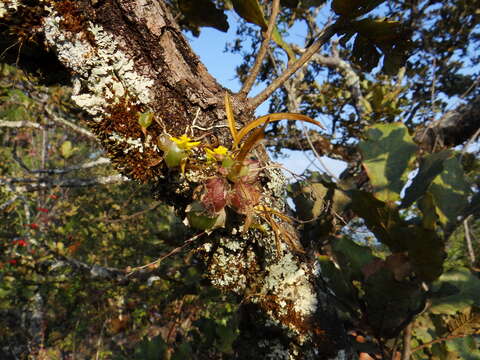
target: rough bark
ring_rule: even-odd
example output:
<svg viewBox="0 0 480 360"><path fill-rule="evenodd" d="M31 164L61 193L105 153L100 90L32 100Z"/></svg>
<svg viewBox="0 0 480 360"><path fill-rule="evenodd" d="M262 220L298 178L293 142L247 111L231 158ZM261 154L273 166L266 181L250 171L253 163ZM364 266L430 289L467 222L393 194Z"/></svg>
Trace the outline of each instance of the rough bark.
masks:
<svg viewBox="0 0 480 360"><path fill-rule="evenodd" d="M464 143L470 140L473 136L478 136L478 132L480 128L480 94L469 103L461 105L457 108L444 114L439 120L433 122L425 129L419 129L415 135L415 140L427 151L431 151L445 147L453 147Z"/></svg>
<svg viewBox="0 0 480 360"><path fill-rule="evenodd" d="M203 136L203 141L228 145L231 141L225 125L224 95L225 91L207 71L187 43L165 2L157 0L39 1L5 1L0 7L3 24L0 31L18 35L18 41L28 48L25 39L33 37L46 48L67 71L74 88L74 101L92 117L91 127L114 164L121 173L135 180L152 183L157 197L173 204L182 216L187 205L193 201L194 189L212 175L201 171L171 172L165 166L155 140L162 134L177 136L187 134L195 138ZM242 311L242 335L236 346L239 358L306 359L347 358L345 332L328 300L327 292L318 281L320 271L312 255L298 253L282 241L277 248L274 230L241 232L243 217L234 213L226 228L215 230L198 248L205 263L206 275L213 285L223 290L236 292L245 304ZM285 211L285 181L279 170L271 169L262 149L255 154L263 160L260 181L263 204L281 212ZM239 122L249 122L253 112L247 102L234 96L233 106ZM137 112L152 111L155 115L155 120L144 135L139 125ZM277 218L280 227L294 234L294 230Z"/></svg>

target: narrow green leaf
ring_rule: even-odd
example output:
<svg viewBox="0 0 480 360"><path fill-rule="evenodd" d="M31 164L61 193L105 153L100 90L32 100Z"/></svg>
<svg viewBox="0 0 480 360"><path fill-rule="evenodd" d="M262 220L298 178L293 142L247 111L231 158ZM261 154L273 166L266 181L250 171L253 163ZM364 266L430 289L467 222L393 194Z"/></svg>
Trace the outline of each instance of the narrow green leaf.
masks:
<svg viewBox="0 0 480 360"><path fill-rule="evenodd" d="M394 123L390 124L381 124L373 126L367 129L366 136L366 140L360 142L359 147L363 157L363 164L374 189L375 197L382 201L392 203L400 199L400 193L407 180L408 172L408 167L417 149L411 137L408 133L408 129L401 123Z"/></svg>
<svg viewBox="0 0 480 360"><path fill-rule="evenodd" d="M294 57L296 57L294 52L290 45L284 41L277 27L275 27L272 34L272 40L286 52L288 57L289 61L296 58Z"/></svg>

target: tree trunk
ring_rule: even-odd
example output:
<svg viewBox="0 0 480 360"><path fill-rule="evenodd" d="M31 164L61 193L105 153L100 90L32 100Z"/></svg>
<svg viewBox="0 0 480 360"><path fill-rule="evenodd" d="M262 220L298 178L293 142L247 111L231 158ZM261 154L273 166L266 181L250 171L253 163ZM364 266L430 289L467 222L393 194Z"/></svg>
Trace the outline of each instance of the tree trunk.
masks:
<svg viewBox="0 0 480 360"><path fill-rule="evenodd" d="M226 121L224 102L225 89L209 74L187 43L165 2L157 0L90 0L52 2L39 0L22 3L11 1L0 6L0 17L3 16L0 34L13 33L22 45L25 58L18 63L28 70L35 61L37 66L51 66L52 51L58 62L58 74L67 74L73 85L75 102L92 117L91 126L118 170L132 179L153 184L156 196L174 205L180 215L184 216L186 206L193 201L194 192L211 174L189 171L183 175L166 168L156 142L159 135L166 134L178 137L185 134L206 142L223 144L228 147L231 142ZM241 329L242 333L236 347L239 358L303 359L350 358L346 349L346 334L319 280L319 268L311 254L300 254L282 241L277 246L276 235L272 229L262 232L255 230L242 231L242 216L234 213L234 219L224 228L215 230L198 248L205 263L206 275L215 287L238 294L243 302ZM262 160L261 189L263 202L276 211L285 212L285 180L279 170L268 167L269 161L263 149L256 149L257 155ZM252 120L253 112L246 101L233 97L233 106L238 122L245 123ZM155 120L144 134L138 122L138 111L155 113ZM30 58L27 50L44 42L46 51ZM288 224L279 224L282 228L298 237ZM37 45L27 43L26 38L34 38Z"/></svg>

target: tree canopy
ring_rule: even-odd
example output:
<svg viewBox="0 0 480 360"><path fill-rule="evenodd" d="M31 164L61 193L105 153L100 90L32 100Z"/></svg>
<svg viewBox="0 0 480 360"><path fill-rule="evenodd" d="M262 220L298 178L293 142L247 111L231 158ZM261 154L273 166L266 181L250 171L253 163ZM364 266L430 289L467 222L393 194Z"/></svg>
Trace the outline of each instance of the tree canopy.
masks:
<svg viewBox="0 0 480 360"><path fill-rule="evenodd" d="M392 0L270 0L1 0L0 5L0 318L0 354L3 359L415 359L479 359L480 331L479 225L480 35L478 0ZM225 50L238 55L238 63L232 65L242 86L237 94L223 87L206 69L188 43L187 36L201 36L204 26L224 32L236 28L235 41L225 44ZM346 162L347 168L340 176L323 167L285 178L286 169L272 160L286 150L308 152L322 164L323 155ZM254 110L267 101L270 113L256 119ZM303 34L301 39L290 36L294 28Z"/></svg>

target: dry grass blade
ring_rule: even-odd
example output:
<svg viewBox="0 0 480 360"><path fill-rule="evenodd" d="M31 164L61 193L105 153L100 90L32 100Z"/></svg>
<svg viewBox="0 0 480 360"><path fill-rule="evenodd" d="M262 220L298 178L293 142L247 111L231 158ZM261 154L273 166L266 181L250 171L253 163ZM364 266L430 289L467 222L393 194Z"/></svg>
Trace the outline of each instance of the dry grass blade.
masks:
<svg viewBox="0 0 480 360"><path fill-rule="evenodd" d="M267 213L266 214L265 212L264 217L271 227L274 233L276 245L277 255L280 256L281 256L281 249L280 240L280 236L279 234L280 230L271 216Z"/></svg>
<svg viewBox="0 0 480 360"><path fill-rule="evenodd" d="M283 239L286 244L294 251L298 253L304 254L305 252L301 244L294 234L293 234L283 226L275 221L272 215L274 215L285 221L289 223L294 222L289 217L275 210L265 206L261 205L257 207L257 209L262 217L266 220L274 232L278 253L281 254L280 249L280 239Z"/></svg>
<svg viewBox="0 0 480 360"><path fill-rule="evenodd" d="M286 215L276 210L264 205L259 205L255 208L259 211L263 213L270 213L289 223L293 223L294 221L295 220Z"/></svg>
<svg viewBox="0 0 480 360"><path fill-rule="evenodd" d="M263 124L266 125L270 123L275 121L286 120L291 120L302 121L310 123L318 126L322 128L324 127L318 121L314 120L309 117L305 115L290 113L276 113L263 116L251 122L246 125L238 132L234 138L234 147L238 146L238 143L253 129Z"/></svg>

